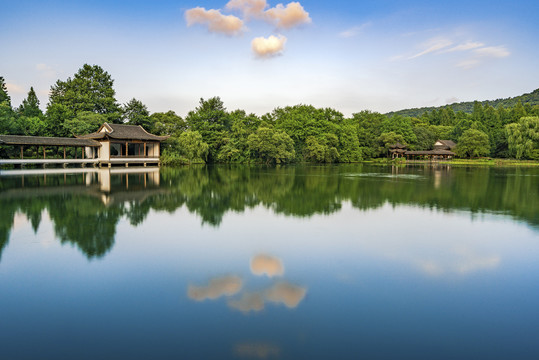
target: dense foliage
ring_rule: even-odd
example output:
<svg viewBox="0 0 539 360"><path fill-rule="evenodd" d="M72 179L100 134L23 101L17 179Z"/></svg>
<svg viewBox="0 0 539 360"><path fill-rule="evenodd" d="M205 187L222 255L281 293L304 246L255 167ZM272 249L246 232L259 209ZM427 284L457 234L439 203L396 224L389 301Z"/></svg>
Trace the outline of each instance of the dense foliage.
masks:
<svg viewBox="0 0 539 360"><path fill-rule="evenodd" d="M438 107L427 107L407 109L387 113L388 116L397 115L412 117L419 117L426 112L429 113L435 110L438 111L445 109L443 108L449 109L454 112L472 113L474 109L474 102L462 102L458 103L454 103L446 106ZM514 97L492 100L488 100L480 102L481 105L485 107L491 106L495 108L500 106L507 108L516 106L519 102L525 106L534 106L539 105L539 89L533 90L533 92Z"/></svg>
<svg viewBox="0 0 539 360"><path fill-rule="evenodd" d="M438 139L452 140L458 144L457 154L462 157L514 157L520 159L538 159L537 123L539 116L539 90L515 98L485 102L466 103L465 108L454 105L413 112L404 111L387 115L368 111L357 112L348 118L338 111L330 108L321 109L308 105L286 106L260 116L249 114L242 110L228 111L220 98L200 99L199 105L183 119L172 111L151 114L142 102L134 98L122 106L118 104L113 87L114 81L108 73L98 66L85 64L73 77L63 81L59 80L53 85L45 114L39 109L39 101L32 87L19 108L13 108L4 80L0 76L0 133L7 134L53 136L70 136L95 131L104 121L143 126L147 131L160 135L170 135L169 140L163 144L163 163L168 164L180 164L196 162L223 163L264 163L268 164L309 162L324 163L346 163L386 156L389 147L397 142L404 144L411 150L430 150Z"/></svg>

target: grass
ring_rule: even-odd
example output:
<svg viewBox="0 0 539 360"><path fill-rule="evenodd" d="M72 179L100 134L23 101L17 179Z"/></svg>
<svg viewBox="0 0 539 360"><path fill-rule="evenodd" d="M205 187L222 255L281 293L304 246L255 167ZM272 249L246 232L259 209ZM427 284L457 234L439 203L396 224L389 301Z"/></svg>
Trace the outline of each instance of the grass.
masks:
<svg viewBox="0 0 539 360"><path fill-rule="evenodd" d="M439 160L440 161L419 160L407 161L402 158L396 159L379 158L365 161L362 162L377 165L395 165L418 164L440 164L458 166L488 166L511 167L539 167L539 161L535 160L525 160L507 159L487 158L465 159Z"/></svg>

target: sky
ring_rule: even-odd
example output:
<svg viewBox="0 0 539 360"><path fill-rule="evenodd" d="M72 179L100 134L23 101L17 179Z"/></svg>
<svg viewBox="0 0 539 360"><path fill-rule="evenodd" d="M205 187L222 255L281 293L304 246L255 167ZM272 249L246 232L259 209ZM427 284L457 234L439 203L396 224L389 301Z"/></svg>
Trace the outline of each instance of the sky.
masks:
<svg viewBox="0 0 539 360"><path fill-rule="evenodd" d="M438 106L461 101L490 100L521 95L539 88L539 5L538 1L396 1L389 0L280 2L271 0L173 1L49 0L0 0L0 75L5 78L13 106L18 106L33 85L45 110L50 88L56 81L72 77L84 64L99 65L114 79L117 100L123 104L134 98L143 102L151 112L173 111L183 117L197 106L200 98L220 97L229 111L241 109L261 116L275 108L303 104L333 108L349 116L364 109L383 113L411 107Z"/></svg>

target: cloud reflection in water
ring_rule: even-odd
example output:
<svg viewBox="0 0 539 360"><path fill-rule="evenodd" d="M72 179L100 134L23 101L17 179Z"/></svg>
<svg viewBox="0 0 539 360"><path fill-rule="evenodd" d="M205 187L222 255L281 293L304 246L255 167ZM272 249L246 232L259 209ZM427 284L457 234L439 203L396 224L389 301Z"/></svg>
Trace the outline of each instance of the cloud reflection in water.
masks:
<svg viewBox="0 0 539 360"><path fill-rule="evenodd" d="M259 276L266 275L269 277L280 276L284 274L284 267L280 259L265 254L261 254L253 257L250 263L251 272L255 275Z"/></svg>
<svg viewBox="0 0 539 360"><path fill-rule="evenodd" d="M307 292L307 288L292 284L284 280L281 280L260 291L252 292L245 290L242 293L243 284L242 280L237 276L224 276L211 279L207 286L200 286L188 285L188 297L193 300L198 301L202 301L208 299L215 300L223 296L231 297L226 304L232 309L237 310L245 314L252 312L258 312L264 310L267 302L270 302L283 305L290 309L297 307L304 298ZM252 258L250 262L250 267L252 274L260 276L265 275L271 277L284 274L284 267L282 261L278 258L263 253ZM242 296L233 297L238 294Z"/></svg>
<svg viewBox="0 0 539 360"><path fill-rule="evenodd" d="M214 300L224 296L231 296L237 294L242 288L242 280L237 276L225 276L211 279L207 286L198 286L188 285L188 297L197 301L202 301L208 299Z"/></svg>
<svg viewBox="0 0 539 360"><path fill-rule="evenodd" d="M271 344L263 343L238 343L234 349L234 353L238 356L244 358L251 358L262 359L275 358L279 357L281 352L279 347Z"/></svg>

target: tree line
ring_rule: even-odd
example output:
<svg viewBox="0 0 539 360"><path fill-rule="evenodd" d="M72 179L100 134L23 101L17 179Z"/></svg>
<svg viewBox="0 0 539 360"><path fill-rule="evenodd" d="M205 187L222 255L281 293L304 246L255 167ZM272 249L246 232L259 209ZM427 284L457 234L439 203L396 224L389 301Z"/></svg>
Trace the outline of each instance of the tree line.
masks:
<svg viewBox="0 0 539 360"><path fill-rule="evenodd" d="M431 150L437 139L450 139L457 143L457 155L461 157L489 156L498 158L539 159L539 105L523 104L519 100L515 105L507 107L500 103L497 108L476 101L470 114L463 111L455 112L451 106L423 112L420 116L387 115L369 111L362 111L347 117L337 110L329 108L316 108L310 105L298 105L279 108L261 116L240 110L228 111L219 97L200 99L199 105L184 118L172 111L150 113L146 105L134 98L124 104L119 104L115 97L114 79L99 66L86 64L71 78L57 81L51 88L45 112L41 112L39 99L32 87L19 107L13 108L4 79L0 76L0 134L67 137L94 132L104 122L140 125L150 132L160 135L171 135L163 145L162 160L164 164L178 164L196 162L221 163L297 163L304 162L327 163L348 163L386 156L389 147L396 142L404 143L410 150ZM10 149L1 149L5 154Z"/></svg>
<svg viewBox="0 0 539 360"><path fill-rule="evenodd" d="M534 106L539 104L539 89L537 89L532 92L518 96L501 99L481 101L480 104L484 107L491 106L495 108L500 107L510 108L516 106L519 102L529 109ZM434 110L438 111L444 108L451 108L455 113L460 111L471 114L474 109L474 101L469 102L460 102L438 107L428 107L405 109L387 113L388 116L397 115L401 115L411 117L418 117L427 112L431 112Z"/></svg>

